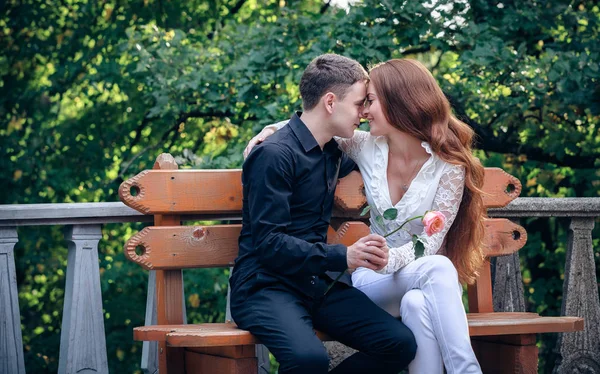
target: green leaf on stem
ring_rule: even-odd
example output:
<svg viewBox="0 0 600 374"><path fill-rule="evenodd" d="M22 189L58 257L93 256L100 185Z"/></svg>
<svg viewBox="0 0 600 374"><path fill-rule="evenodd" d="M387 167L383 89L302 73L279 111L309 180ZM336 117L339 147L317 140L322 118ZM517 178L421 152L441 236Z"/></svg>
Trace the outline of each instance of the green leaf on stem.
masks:
<svg viewBox="0 0 600 374"><path fill-rule="evenodd" d="M415 245L414 244L415 254L415 258L419 258L423 256L424 252L424 246L423 242L419 239L417 239Z"/></svg>
<svg viewBox="0 0 600 374"><path fill-rule="evenodd" d="M367 205L362 211L360 215L360 216L364 216L369 212L371 208L370 205Z"/></svg>
<svg viewBox="0 0 600 374"><path fill-rule="evenodd" d="M376 216L375 220L379 225L383 225L383 217L381 216Z"/></svg>
<svg viewBox="0 0 600 374"><path fill-rule="evenodd" d="M398 214L398 210L395 208L391 208L386 210L385 210L383 214L383 218L384 218L387 220L394 220L396 219Z"/></svg>

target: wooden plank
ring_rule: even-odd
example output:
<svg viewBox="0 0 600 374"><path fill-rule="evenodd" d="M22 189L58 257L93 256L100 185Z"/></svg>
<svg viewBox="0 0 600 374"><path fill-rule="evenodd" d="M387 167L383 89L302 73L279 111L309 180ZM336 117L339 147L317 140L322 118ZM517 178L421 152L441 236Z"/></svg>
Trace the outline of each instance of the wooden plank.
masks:
<svg viewBox="0 0 600 374"><path fill-rule="evenodd" d="M339 179L334 198L334 204L336 208L349 213L355 213L359 214L361 209L367 204L364 189L364 184L360 172L354 171L347 176L341 179Z"/></svg>
<svg viewBox="0 0 600 374"><path fill-rule="evenodd" d="M584 322L582 318L576 317L542 317L534 313L471 313L467 314L470 336L502 335L525 334L530 334L554 332L568 332L581 331L584 326Z"/></svg>
<svg viewBox="0 0 600 374"><path fill-rule="evenodd" d="M142 172L121 184L119 188L119 196L124 203L134 209L146 214L231 213L240 212L242 208L242 197L241 170L147 170Z"/></svg>
<svg viewBox="0 0 600 374"><path fill-rule="evenodd" d="M176 269L206 267L223 267L232 266L238 252L238 239L241 229L241 225L214 225L212 226L183 226L147 227L127 241L125 248L125 255L130 260L149 270L158 269ZM346 222L336 232L331 227L328 235L330 243L352 244L361 237L369 233L369 227L361 222Z"/></svg>
<svg viewBox="0 0 600 374"><path fill-rule="evenodd" d="M140 326L134 329L134 340L143 341L155 341L166 342L171 346L200 347L219 347L252 345L260 342L248 332L240 329L234 323L205 323L206 324ZM529 334L552 332L568 332L581 331L583 327L583 319L576 317L542 317L535 313L522 313L518 312L496 313L471 313L467 314L470 335L475 336ZM316 331L317 336L322 340L327 341L332 339L325 334Z"/></svg>
<svg viewBox="0 0 600 374"><path fill-rule="evenodd" d="M183 275L181 269L173 270L157 271L155 276L156 282L157 324L184 324L185 307L183 296ZM171 347L167 346L166 342L158 342L158 360L160 373L181 374L185 373L185 353L184 349ZM162 153L157 159L153 168L161 170L176 170L178 167L171 155ZM181 224L181 217L177 214L155 215L155 226L173 226Z"/></svg>
<svg viewBox="0 0 600 374"><path fill-rule="evenodd" d="M186 374L204 374L208 373L231 374L257 374L258 367L256 357L246 358L228 358L217 356L208 355L186 350L185 356L186 370Z"/></svg>
<svg viewBox="0 0 600 374"><path fill-rule="evenodd" d="M190 347L186 350L192 351L198 353L231 358L244 358L257 357L256 352L255 345L244 345L240 346L214 347Z"/></svg>
<svg viewBox="0 0 600 374"><path fill-rule="evenodd" d="M241 229L241 225L217 225L213 226L185 226L147 227L127 241L125 248L125 257L146 269L176 269L202 267L220 267L233 266L233 262L238 252L238 239Z"/></svg>
<svg viewBox="0 0 600 374"><path fill-rule="evenodd" d="M482 188L484 193L483 197L483 201L486 208L497 208L505 206L519 196L522 188L521 182L515 177L507 173L502 168L485 168L484 184Z"/></svg>
<svg viewBox="0 0 600 374"><path fill-rule="evenodd" d="M175 269L205 267L223 267L232 266L238 251L238 239L241 229L241 225L215 225L213 226L163 226L147 227L127 241L125 248L125 255L130 260L149 270L156 269ZM485 249L486 255L490 257L510 254L515 252L523 246L527 239L526 231L520 226L506 219L487 219L486 224ZM331 226L328 233L329 243L339 243L349 246L362 237L369 234L369 227L361 222L345 222L336 232Z"/></svg>
<svg viewBox="0 0 600 374"><path fill-rule="evenodd" d="M537 374L538 370L538 349L536 345L536 338L535 334L526 334L524 335L508 335L492 337L476 337L472 339L472 343L473 349L484 373L501 374L509 373L514 374Z"/></svg>
<svg viewBox="0 0 600 374"><path fill-rule="evenodd" d="M134 329L134 340L141 341L152 341L167 342L173 346L198 347L216 347L241 346L259 344L259 341L247 331L239 329L234 323L206 323L202 324L189 324L167 325L141 326ZM317 336L322 340L326 341L331 339L328 335L318 331L316 331Z"/></svg>
<svg viewBox="0 0 600 374"><path fill-rule="evenodd" d="M507 219L485 219L484 253L487 257L491 257L509 255L514 253L524 246L527 240L527 233L523 227Z"/></svg>
<svg viewBox="0 0 600 374"><path fill-rule="evenodd" d="M486 259L481 269L474 285L469 285L467 290L468 292L468 298L469 312L474 313L484 313L493 312L492 292L491 285L491 268L489 260Z"/></svg>
<svg viewBox="0 0 600 374"><path fill-rule="evenodd" d="M241 169L223 170L162 170L146 170L122 183L119 189L119 196L124 203L134 209L146 214L239 214L242 208ZM499 168L486 168L483 190L485 207L492 208L505 206L520 194L521 186L519 180ZM334 202L336 208L347 213L357 213L366 203L364 192L364 185L359 173L354 172L339 181Z"/></svg>
<svg viewBox="0 0 600 374"><path fill-rule="evenodd" d="M369 226L362 222L354 221L349 222L345 222L339 227L337 231L330 226L328 232L327 236L329 244L342 244L348 246L352 245L358 240L363 237L370 234Z"/></svg>

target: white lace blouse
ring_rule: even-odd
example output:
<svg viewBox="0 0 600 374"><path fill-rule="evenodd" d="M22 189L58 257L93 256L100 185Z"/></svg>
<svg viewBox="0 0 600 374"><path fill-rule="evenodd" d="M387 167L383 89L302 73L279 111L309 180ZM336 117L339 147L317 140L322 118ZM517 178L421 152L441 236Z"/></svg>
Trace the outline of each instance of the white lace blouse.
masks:
<svg viewBox="0 0 600 374"><path fill-rule="evenodd" d="M388 264L379 273L387 274L395 272L416 259L412 241L412 234L417 234L424 244L424 255L433 255L444 251L444 239L458 212L464 189L464 167L450 164L440 159L432 152L428 143L422 142L423 147L430 156L413 180L405 194L397 204L392 206L387 180L388 146L386 137L371 136L369 132L355 131L353 138L335 138L342 150L358 164L364 182L367 201L370 206L370 227L372 232L383 236L397 228L408 219L423 214L428 210L440 211L446 218L446 223L442 231L430 237L426 235L421 220L415 220L408 223L400 230L386 238L390 249ZM398 210L397 218L392 221L378 219L382 224L377 222L377 216L382 216L384 211L392 207ZM284 126L287 121L268 126L278 129Z"/></svg>

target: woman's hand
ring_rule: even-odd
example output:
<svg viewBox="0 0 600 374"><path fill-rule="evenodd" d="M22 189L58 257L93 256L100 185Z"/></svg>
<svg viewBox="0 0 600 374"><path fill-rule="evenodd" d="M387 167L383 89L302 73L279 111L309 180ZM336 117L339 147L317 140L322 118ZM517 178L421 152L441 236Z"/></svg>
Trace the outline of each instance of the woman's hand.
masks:
<svg viewBox="0 0 600 374"><path fill-rule="evenodd" d="M265 139L275 133L275 130L269 127L265 128L257 135L250 140L243 153L244 160L245 160L255 145L262 143Z"/></svg>

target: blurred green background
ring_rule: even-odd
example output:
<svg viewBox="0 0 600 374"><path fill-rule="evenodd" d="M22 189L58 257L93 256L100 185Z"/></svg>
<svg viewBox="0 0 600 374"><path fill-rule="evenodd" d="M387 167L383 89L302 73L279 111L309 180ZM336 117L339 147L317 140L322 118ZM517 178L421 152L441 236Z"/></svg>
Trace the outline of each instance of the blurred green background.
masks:
<svg viewBox="0 0 600 374"><path fill-rule="evenodd" d="M304 67L318 54L332 52L355 58L366 66L392 58L411 57L426 63L452 102L456 114L478 133L477 154L487 166L500 166L523 181L523 196L556 197L600 197L600 84L600 11L596 1L531 1L509 0L418 1L366 0L340 6L322 1L193 0L65 1L7 0L0 5L0 73L0 170L0 204L118 201L117 190L120 182L151 166L158 153L171 152L184 167L209 168L240 168L244 144L264 125L289 117L300 105L297 85ZM61 227L21 227L16 257L26 368L32 373L57 371L67 253ZM141 228L141 224L108 224L100 245L100 264L109 366L112 373L138 373L142 343L132 342L132 327L143 324L147 273L124 259L122 248L125 240ZM529 219L524 222L529 234L528 245L520 252L528 309L548 315L559 315L568 219ZM189 322L224 321L227 270L186 270L186 292ZM545 333L541 345L541 372L552 372L556 336ZM594 245L597 264L599 228L596 224Z"/></svg>

